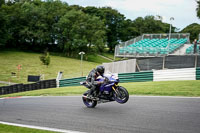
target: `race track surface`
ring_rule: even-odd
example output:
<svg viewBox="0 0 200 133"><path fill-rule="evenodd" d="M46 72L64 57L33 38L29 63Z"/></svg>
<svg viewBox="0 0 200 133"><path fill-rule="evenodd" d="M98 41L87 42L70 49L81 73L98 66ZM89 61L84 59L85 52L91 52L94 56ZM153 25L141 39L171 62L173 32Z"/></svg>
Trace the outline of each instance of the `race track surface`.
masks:
<svg viewBox="0 0 200 133"><path fill-rule="evenodd" d="M132 96L126 104L119 104L115 102L100 104L94 109L90 109L86 107L82 102L81 97L34 97L22 98L0 99L0 121L22 124L48 127L53 128L70 130L83 132L96 133L200 133L200 98L185 98L163 97L144 97Z"/></svg>

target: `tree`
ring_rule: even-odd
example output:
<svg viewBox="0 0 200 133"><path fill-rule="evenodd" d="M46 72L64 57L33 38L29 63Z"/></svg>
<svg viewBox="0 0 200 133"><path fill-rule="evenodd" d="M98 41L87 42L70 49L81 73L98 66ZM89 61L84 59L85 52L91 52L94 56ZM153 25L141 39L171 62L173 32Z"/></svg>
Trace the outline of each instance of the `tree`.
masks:
<svg viewBox="0 0 200 133"><path fill-rule="evenodd" d="M8 4L2 6L0 10L1 10L1 12L0 14L3 14L3 17L6 23L3 23L3 27L5 28L7 28L3 31L7 37L6 38L4 41L5 42L7 47L14 47L18 46L18 45L20 42L20 37L19 32L22 28L23 26L24 25L20 23L23 22L22 19L23 18L21 8L20 10L21 3L10 4L6 3Z"/></svg>
<svg viewBox="0 0 200 133"><path fill-rule="evenodd" d="M105 47L105 41L106 43L105 33L106 35L104 24L98 17L95 16L85 15L89 18L85 18L88 19L84 21L86 21L85 33L84 33L86 37L89 47L88 48L88 52L92 52L91 48L92 46L94 47L96 51L100 52L104 52L103 51ZM80 51L84 50L85 49L80 49Z"/></svg>
<svg viewBox="0 0 200 133"><path fill-rule="evenodd" d="M194 39L198 39L198 37L200 29L200 24L194 23L192 24L191 24L184 28L181 32L182 33L190 33L190 40L193 41Z"/></svg>
<svg viewBox="0 0 200 133"><path fill-rule="evenodd" d="M5 5L5 0L0 0L0 8L4 3Z"/></svg>
<svg viewBox="0 0 200 133"><path fill-rule="evenodd" d="M133 38L138 36L139 34L138 30L137 29L134 25L133 21L129 19L126 19L128 20L124 20L122 23L122 26L120 31L119 32L119 36L121 41L124 42L128 40L133 39Z"/></svg>
<svg viewBox="0 0 200 133"><path fill-rule="evenodd" d="M145 33L169 33L169 30L170 24L164 23L160 20L158 20L153 16L147 16L143 18L141 17L136 18L133 22L135 27L136 27L139 34L140 35L144 34ZM171 31L172 33L176 31L175 30L176 28L172 26L172 31Z"/></svg>
<svg viewBox="0 0 200 133"><path fill-rule="evenodd" d="M110 7L104 7L100 8L92 7L87 7L83 9L83 13L84 12L93 16L97 16L98 17L104 22L106 30L106 41L107 45L109 48L111 52L113 52L116 44L117 45L120 41L121 39L120 34L121 29L122 31L122 24L125 19L124 15L120 14L117 10L113 9Z"/></svg>
<svg viewBox="0 0 200 133"><path fill-rule="evenodd" d="M7 26L8 20L5 12L0 6L0 45L5 45L7 41L9 38L8 31L7 30Z"/></svg>
<svg viewBox="0 0 200 133"><path fill-rule="evenodd" d="M44 49L45 45L46 45L47 39L48 34L47 27L48 26L45 20L45 13L46 9L43 6L44 3L43 2L39 0L34 0L36 1L29 2L25 2L21 7L21 8L23 11L23 15L26 20L25 21L26 23L22 26L24 27L20 30L20 34L23 38L22 39L23 43L28 44L29 46L29 48L31 48L36 51L40 51Z"/></svg>
<svg viewBox="0 0 200 133"><path fill-rule="evenodd" d="M110 52L113 52L115 47L120 41L121 40L119 32L122 28L122 23L125 19L124 15L120 14L117 10L115 10L110 7L104 7L100 9L101 16L100 17L101 19L102 17L105 22L106 28L107 44L109 48Z"/></svg>
<svg viewBox="0 0 200 133"><path fill-rule="evenodd" d="M32 50L41 52L42 51L47 47L53 47L52 45L54 45L54 50L57 46L55 45L56 41L56 35L55 30L56 32L55 26L59 19L64 15L67 10L68 5L59 1L57 1L49 0L45 2L38 0L28 2L28 0L21 4L20 8L22 12L20 16L22 19L18 21L20 26L19 35L21 40L20 41L20 45L24 48L30 49Z"/></svg>
<svg viewBox="0 0 200 133"><path fill-rule="evenodd" d="M57 34L56 33L56 25L59 21L61 17L65 15L65 14L68 10L68 8L69 8L67 3L62 3L61 1L57 0L56 1L52 0L48 0L47 2L44 2L43 7L45 10L44 16L45 20L45 22L47 25L47 29L48 33L45 40L46 40L46 44L51 45L56 44L56 38ZM56 47L56 45L53 46Z"/></svg>
<svg viewBox="0 0 200 133"><path fill-rule="evenodd" d="M159 20L158 20L153 16L139 17L134 20L126 19L123 14L120 13L116 10L109 7L103 7L99 8L93 7L83 7L76 5L70 6L66 3L62 2L58 0L48 0L44 1L40 0L15 0L11 2L1 5L0 10L0 44L5 44L9 48L16 48L24 50L30 50L39 52L43 51L47 46L51 52L55 49L62 52L69 56L76 56L78 52L83 51L91 53L94 52L102 52L106 46L112 53L116 45L123 41L127 41L144 33L169 33L169 27L170 25ZM175 30L175 27L172 27L172 34Z"/></svg>
<svg viewBox="0 0 200 133"><path fill-rule="evenodd" d="M197 13L197 17L200 18L200 0L196 0L197 4L197 8L196 9Z"/></svg>
<svg viewBox="0 0 200 133"><path fill-rule="evenodd" d="M65 53L69 56L72 56L80 51L84 50L86 52L90 52L91 46L93 46L97 48L101 48L99 46L105 45L104 44L104 33L103 24L97 17L86 14L81 11L73 10L71 10L67 12L66 13L59 21L57 25L57 35L58 44L63 51Z"/></svg>
<svg viewBox="0 0 200 133"><path fill-rule="evenodd" d="M39 57L42 63L48 67L50 64L50 56L48 50L49 49L46 49L43 54L43 55Z"/></svg>

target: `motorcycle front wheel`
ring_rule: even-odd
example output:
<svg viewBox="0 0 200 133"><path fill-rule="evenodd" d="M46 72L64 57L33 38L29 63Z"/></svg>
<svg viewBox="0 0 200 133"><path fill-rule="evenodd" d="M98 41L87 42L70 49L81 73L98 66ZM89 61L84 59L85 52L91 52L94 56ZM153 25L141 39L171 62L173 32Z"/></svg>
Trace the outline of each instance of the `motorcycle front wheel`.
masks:
<svg viewBox="0 0 200 133"><path fill-rule="evenodd" d="M123 87L122 86L118 86L116 89L116 93L115 91L114 94L115 101L122 104L127 102L129 98L129 94L127 90Z"/></svg>
<svg viewBox="0 0 200 133"><path fill-rule="evenodd" d="M89 92L89 90L83 94L82 99L84 104L89 108L93 108L97 105L97 101L95 101L91 99L87 98L87 96Z"/></svg>

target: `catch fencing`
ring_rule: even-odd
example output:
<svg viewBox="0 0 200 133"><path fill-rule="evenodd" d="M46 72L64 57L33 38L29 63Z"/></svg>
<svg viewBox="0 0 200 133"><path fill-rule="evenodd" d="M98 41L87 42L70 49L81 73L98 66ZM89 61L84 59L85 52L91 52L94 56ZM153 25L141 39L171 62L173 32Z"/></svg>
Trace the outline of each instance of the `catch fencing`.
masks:
<svg viewBox="0 0 200 133"><path fill-rule="evenodd" d="M8 86L4 86L0 87L0 95L3 95L8 94L21 92L28 91L36 90L41 89L52 88L56 88L56 79L50 79L52 80L47 80L39 81L35 83L27 84L17 84Z"/></svg>
<svg viewBox="0 0 200 133"><path fill-rule="evenodd" d="M172 56L161 57L145 58L143 58L137 59L137 63L138 67L137 67L136 71L146 71L154 69L154 70L169 69L174 69L189 68L193 68L200 67L200 56L198 55L190 55L178 56L174 56L170 55Z"/></svg>

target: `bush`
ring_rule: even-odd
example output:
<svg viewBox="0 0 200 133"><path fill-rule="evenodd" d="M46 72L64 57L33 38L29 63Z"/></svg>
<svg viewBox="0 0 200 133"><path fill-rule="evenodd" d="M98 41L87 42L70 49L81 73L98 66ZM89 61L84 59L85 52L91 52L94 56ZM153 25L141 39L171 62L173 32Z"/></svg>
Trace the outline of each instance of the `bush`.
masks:
<svg viewBox="0 0 200 133"><path fill-rule="evenodd" d="M50 56L48 51L46 50L45 50L42 56L39 57L42 63L48 67L50 63Z"/></svg>

